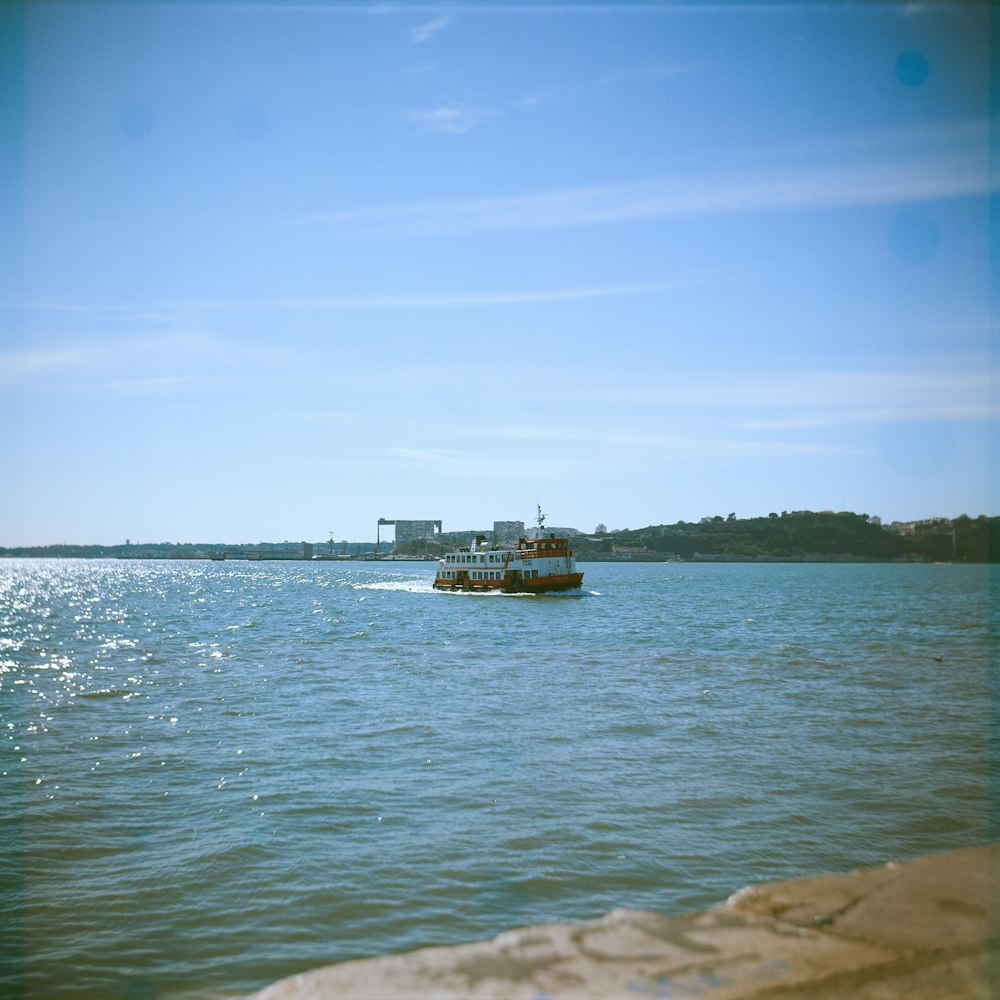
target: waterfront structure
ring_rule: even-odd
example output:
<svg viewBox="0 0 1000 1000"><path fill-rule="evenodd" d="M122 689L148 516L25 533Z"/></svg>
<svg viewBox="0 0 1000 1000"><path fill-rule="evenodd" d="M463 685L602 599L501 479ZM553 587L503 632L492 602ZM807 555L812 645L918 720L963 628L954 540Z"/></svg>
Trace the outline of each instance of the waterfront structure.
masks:
<svg viewBox="0 0 1000 1000"><path fill-rule="evenodd" d="M516 545L519 540L526 537L524 521L494 521L493 530L493 540L495 545L510 546Z"/></svg>
<svg viewBox="0 0 1000 1000"><path fill-rule="evenodd" d="M395 529L395 547L406 542L425 540L434 540L440 536L442 529L442 520L415 520L378 518L378 529L387 525L392 525ZM376 551L378 551L380 539L377 529L377 536Z"/></svg>
<svg viewBox="0 0 1000 1000"><path fill-rule="evenodd" d="M753 886L737 891L724 903L696 913L668 915L623 908L580 923L550 923L508 930L491 940L424 948L404 954L346 961L283 979L252 995L248 1000L301 1000L349 996L361 1000L403 995L418 1000L441 996L569 997L584 1000L639 996L698 997L702 1000L752 1000L758 996L925 998L983 998L996 993L996 941L990 919L997 892L995 874L1000 868L1000 845L988 844L850 871ZM490 969L489 992L482 991L483 969Z"/></svg>

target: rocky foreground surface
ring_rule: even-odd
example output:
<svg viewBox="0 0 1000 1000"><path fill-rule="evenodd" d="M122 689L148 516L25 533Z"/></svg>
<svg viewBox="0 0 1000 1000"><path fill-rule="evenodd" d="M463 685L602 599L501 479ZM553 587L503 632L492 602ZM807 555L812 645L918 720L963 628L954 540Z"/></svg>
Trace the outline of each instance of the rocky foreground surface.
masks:
<svg viewBox="0 0 1000 1000"><path fill-rule="evenodd" d="M840 874L749 887L736 893L723 905L676 917L622 909L584 923L540 925L509 931L489 941L423 949L404 955L350 961L289 977L253 994L253 1000L479 1000L610 1000L614 998L663 998L667 1000L749 1000L753 998L806 998L816 1000L982 1000L1000 996L1000 843Z"/></svg>

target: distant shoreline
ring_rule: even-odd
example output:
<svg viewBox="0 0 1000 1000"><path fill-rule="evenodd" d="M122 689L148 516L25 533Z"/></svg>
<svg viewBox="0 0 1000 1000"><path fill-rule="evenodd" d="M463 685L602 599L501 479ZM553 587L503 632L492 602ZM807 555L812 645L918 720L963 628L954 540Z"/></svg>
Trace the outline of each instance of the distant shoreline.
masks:
<svg viewBox="0 0 1000 1000"><path fill-rule="evenodd" d="M705 554L688 558L674 558L650 556L626 556L596 555L578 559L582 563L612 563L622 565L655 564L837 564L987 565L1000 561L998 558L984 559L938 560L916 557L877 558L847 554L771 556L767 555L751 556ZM0 549L0 559L58 560L63 559L174 562L184 561L244 563L377 563L381 564L438 563L439 556L397 556L393 555L332 557L326 556L303 557L299 556L231 556L221 559L207 555L168 554L156 555L69 554L31 553Z"/></svg>
<svg viewBox="0 0 1000 1000"><path fill-rule="evenodd" d="M643 528L607 530L602 524L590 535L568 527L553 530L569 536L578 562L709 562L848 563L852 562L989 563L1000 561L1000 516L937 518L884 525L879 518L851 512L784 511L761 517L739 519L733 514L701 518L698 522L652 525ZM113 545L60 545L0 547L0 557L55 558L189 559L227 561L434 561L485 532L468 530L401 542L263 542L236 544L214 543L153 543Z"/></svg>

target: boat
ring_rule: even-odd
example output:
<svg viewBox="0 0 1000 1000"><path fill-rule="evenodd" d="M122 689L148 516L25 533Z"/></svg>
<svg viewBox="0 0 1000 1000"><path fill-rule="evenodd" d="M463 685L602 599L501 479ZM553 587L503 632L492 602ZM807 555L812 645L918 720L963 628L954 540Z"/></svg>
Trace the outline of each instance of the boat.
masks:
<svg viewBox="0 0 1000 1000"><path fill-rule="evenodd" d="M574 553L567 538L544 532L544 516L539 505L537 515L538 528L533 539L522 538L514 545L491 544L481 534L468 546L446 553L440 561L433 584L434 589L445 591L478 592L496 591L508 594L534 594L558 592L580 589L584 574L577 570Z"/></svg>

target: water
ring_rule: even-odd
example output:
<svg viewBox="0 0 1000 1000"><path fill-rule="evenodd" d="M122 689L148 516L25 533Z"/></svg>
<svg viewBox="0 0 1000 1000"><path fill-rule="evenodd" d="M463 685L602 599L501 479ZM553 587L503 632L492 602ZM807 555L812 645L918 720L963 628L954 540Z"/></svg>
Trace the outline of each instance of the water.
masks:
<svg viewBox="0 0 1000 1000"><path fill-rule="evenodd" d="M232 997L330 961L487 937L515 925L595 917L618 905L672 913L715 904L745 884L834 870L980 843L991 838L989 738L999 709L990 674L990 620L996 613L988 566L587 564L583 594L547 597L433 593L431 564L0 561L0 996L99 998Z"/></svg>

